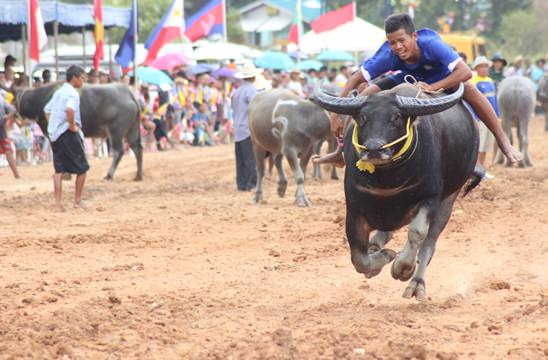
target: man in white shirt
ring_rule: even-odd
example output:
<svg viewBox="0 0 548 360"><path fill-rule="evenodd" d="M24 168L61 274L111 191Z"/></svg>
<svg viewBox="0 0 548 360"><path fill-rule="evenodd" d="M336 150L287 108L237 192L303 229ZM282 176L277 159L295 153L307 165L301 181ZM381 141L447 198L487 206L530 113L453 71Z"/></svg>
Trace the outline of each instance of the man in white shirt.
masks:
<svg viewBox="0 0 548 360"><path fill-rule="evenodd" d="M83 69L73 65L66 70L66 81L55 93L44 109L48 122L48 132L52 146L53 154L53 162L55 171L54 178L54 191L56 207L59 211L64 211L61 201L62 191L62 178L65 173L76 174L74 205L82 208L86 207L81 198L86 175L89 167L84 151L82 126L80 114L80 97L76 89L81 88L85 79L85 73Z"/></svg>

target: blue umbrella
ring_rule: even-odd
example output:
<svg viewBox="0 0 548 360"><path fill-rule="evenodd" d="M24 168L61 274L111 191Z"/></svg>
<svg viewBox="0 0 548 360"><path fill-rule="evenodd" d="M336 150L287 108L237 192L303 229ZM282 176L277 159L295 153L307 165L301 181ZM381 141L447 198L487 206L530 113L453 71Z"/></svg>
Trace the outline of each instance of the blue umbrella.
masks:
<svg viewBox="0 0 548 360"><path fill-rule="evenodd" d="M331 50L327 50L323 52L317 57L318 60L325 61L354 61L354 57L349 53L348 52Z"/></svg>
<svg viewBox="0 0 548 360"><path fill-rule="evenodd" d="M298 59L305 60L309 58L307 54L299 50L296 50L288 52L288 55L293 59Z"/></svg>
<svg viewBox="0 0 548 360"><path fill-rule="evenodd" d="M139 81L146 83L153 84L159 86L166 86L164 85L170 86L173 84L173 80L164 72L150 67L138 67L137 72L138 77Z"/></svg>
<svg viewBox="0 0 548 360"><path fill-rule="evenodd" d="M300 70L307 71L311 69L317 70L318 72L323 65L320 61L314 60L304 60L306 61L301 61L301 62L297 64L297 66Z"/></svg>
<svg viewBox="0 0 548 360"><path fill-rule="evenodd" d="M214 71L217 67L217 66L212 65L208 64L201 63L194 65L193 64L190 68L190 72L195 75L197 75L207 73Z"/></svg>
<svg viewBox="0 0 548 360"><path fill-rule="evenodd" d="M295 64L291 58L287 54L282 52L271 51L265 53L261 56L255 60L255 65L262 68L287 71L295 68Z"/></svg>

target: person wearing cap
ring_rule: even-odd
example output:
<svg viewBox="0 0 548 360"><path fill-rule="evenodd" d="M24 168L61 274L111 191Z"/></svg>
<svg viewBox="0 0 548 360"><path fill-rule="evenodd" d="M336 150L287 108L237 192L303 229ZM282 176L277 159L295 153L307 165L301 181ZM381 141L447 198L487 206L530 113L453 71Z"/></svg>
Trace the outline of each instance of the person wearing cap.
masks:
<svg viewBox="0 0 548 360"><path fill-rule="evenodd" d="M233 129L235 146L236 164L236 175L237 189L240 191L249 191L255 188L257 180L255 159L251 139L251 134L248 125L248 109L250 103L258 91L254 86L255 78L262 73L262 69L257 69L252 63L246 63L241 71L236 73L235 78L244 80L242 84L234 93L232 97L233 116L234 118Z"/></svg>
<svg viewBox="0 0 548 360"><path fill-rule="evenodd" d="M507 64L506 58L505 60L500 53L495 53L491 59L492 65L489 69L489 77L494 81L497 88L500 83L505 78L504 73L504 68Z"/></svg>
<svg viewBox="0 0 548 360"><path fill-rule="evenodd" d="M522 67L523 63L523 59L522 56L516 56L513 63L511 65L506 71L504 75L506 76L504 77L517 76L524 76L524 70Z"/></svg>
<svg viewBox="0 0 548 360"><path fill-rule="evenodd" d="M305 93L304 93L301 81L301 77L302 77L300 70L296 69L295 69L291 71L289 81L286 88L301 98L305 98Z"/></svg>
<svg viewBox="0 0 548 360"><path fill-rule="evenodd" d="M488 75L491 64L489 60L484 56L480 56L475 59L472 67L476 74L472 77L471 81L477 88L487 99L491 105L498 118L499 116L499 110L496 95L496 87L494 82ZM484 167L485 165L486 154L494 148L494 137L484 123L479 120L474 113L478 126L480 139L478 159L478 163ZM486 178L492 178L492 176L487 173Z"/></svg>

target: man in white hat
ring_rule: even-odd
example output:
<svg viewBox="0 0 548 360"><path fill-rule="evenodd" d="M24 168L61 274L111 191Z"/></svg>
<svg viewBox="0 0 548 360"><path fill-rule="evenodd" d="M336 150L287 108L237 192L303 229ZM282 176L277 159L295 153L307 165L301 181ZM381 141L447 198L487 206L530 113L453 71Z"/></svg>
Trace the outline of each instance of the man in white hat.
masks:
<svg viewBox="0 0 548 360"><path fill-rule="evenodd" d="M491 63L485 56L480 56L475 59L472 67L476 74L472 77L471 81L477 88L487 99L491 105L498 118L499 116L499 110L496 95L496 86L493 80L488 76ZM482 121L477 121L479 131L480 139L478 159L478 163L485 167L485 161L487 152L492 151L494 147L494 137L493 135ZM492 178L492 175L487 174L486 178ZM480 120L479 119L476 115L476 120Z"/></svg>
<svg viewBox="0 0 548 360"><path fill-rule="evenodd" d="M236 173L237 189L240 191L249 191L255 188L257 179L255 159L248 124L248 109L251 101L258 91L255 87L254 83L256 76L262 73L262 69L257 69L253 64L249 63L243 66L242 71L236 73L234 77L244 80L242 84L234 93L232 97L232 103L234 120L233 127L235 147L236 163Z"/></svg>

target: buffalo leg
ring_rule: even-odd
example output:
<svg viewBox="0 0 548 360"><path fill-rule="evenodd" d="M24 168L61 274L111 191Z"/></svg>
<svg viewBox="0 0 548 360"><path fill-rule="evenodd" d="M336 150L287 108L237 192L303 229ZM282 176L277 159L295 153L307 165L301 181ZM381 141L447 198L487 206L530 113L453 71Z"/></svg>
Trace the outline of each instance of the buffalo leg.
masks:
<svg viewBox="0 0 548 360"><path fill-rule="evenodd" d="M110 140L111 138L111 146L113 157L112 163L110 168L105 178L107 180L112 180L117 167L123 155L123 142L122 137L118 134L112 134Z"/></svg>
<svg viewBox="0 0 548 360"><path fill-rule="evenodd" d="M453 206L459 192L456 193L443 200L438 211L435 215L430 226L427 237L422 244L418 256L418 264L414 276L405 290L403 294L403 298L411 298L414 296L416 299L421 301L426 300L426 294L424 276L426 269L430 262L434 253L437 240L442 231L443 231L449 220L452 212Z"/></svg>
<svg viewBox="0 0 548 360"><path fill-rule="evenodd" d="M517 128L520 151L523 155L523 160L520 161L519 164L520 167L532 166L532 164L528 150L528 133L529 117L528 119L529 114L521 114L518 123Z"/></svg>
<svg viewBox="0 0 548 360"><path fill-rule="evenodd" d="M263 198L263 191L262 189L263 185L263 181L265 174L265 169L266 151L262 150L255 146L254 145L253 149L256 161L257 182L255 195L253 199L255 203L259 203Z"/></svg>
<svg viewBox="0 0 548 360"><path fill-rule="evenodd" d="M319 180L322 178L321 165L314 162L313 165L313 176L312 174L313 179L317 179ZM315 155L319 155L321 150L321 147L323 143L323 140L321 140L315 145L314 146L314 153Z"/></svg>
<svg viewBox="0 0 548 360"><path fill-rule="evenodd" d="M364 274L365 277L370 278L379 274L384 266L392 261L396 255L394 251L386 249L373 253L369 254L368 249L369 236L371 231L363 216L357 215L355 210L351 210L347 208L346 221L346 233L351 253L351 260L357 272Z"/></svg>
<svg viewBox="0 0 548 360"><path fill-rule="evenodd" d="M408 239L402 251L398 255L392 266L391 273L393 278L398 280L405 281L409 280L415 272L417 253L421 245L425 239L428 233L430 225L430 214L435 213L434 208L431 203L428 202L421 206L409 226L408 235Z"/></svg>
<svg viewBox="0 0 548 360"><path fill-rule="evenodd" d="M545 126L544 128L545 132L548 132L548 100L544 101L543 100L543 105L545 120Z"/></svg>
<svg viewBox="0 0 548 360"><path fill-rule="evenodd" d="M274 163L278 172L279 177L278 188L277 190L278 192L279 197L284 197L286 192L287 186L288 181L282 164L283 156L282 154L277 154L274 158Z"/></svg>
<svg viewBox="0 0 548 360"><path fill-rule="evenodd" d="M297 184L297 188L295 196L295 202L298 206L305 207L311 206L311 202L308 198L304 189L304 174L300 166L296 150L292 149L282 149L283 152L287 159L292 170Z"/></svg>
<svg viewBox="0 0 548 360"><path fill-rule="evenodd" d="M393 233L394 232L382 231L377 231L372 237L370 241L369 242L369 247L368 251L369 253L373 253L382 250L387 243L391 240Z"/></svg>
<svg viewBox="0 0 548 360"><path fill-rule="evenodd" d="M137 171L136 175L134 179L136 181L141 181L143 178L143 149L141 141L140 130L138 125L131 129L126 138L127 142L134 154L136 159L137 167Z"/></svg>
<svg viewBox="0 0 548 360"><path fill-rule="evenodd" d="M312 147L314 146L311 146L301 154L300 159L300 166L303 172L303 175L306 181L306 172L309 161L313 153L314 148Z"/></svg>

